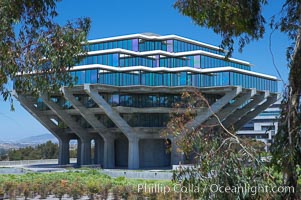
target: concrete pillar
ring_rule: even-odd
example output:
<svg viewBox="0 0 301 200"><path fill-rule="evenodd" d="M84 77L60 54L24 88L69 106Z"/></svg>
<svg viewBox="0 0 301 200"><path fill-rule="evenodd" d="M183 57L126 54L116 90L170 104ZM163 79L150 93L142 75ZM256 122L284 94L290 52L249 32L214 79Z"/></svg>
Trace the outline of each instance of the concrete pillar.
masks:
<svg viewBox="0 0 301 200"><path fill-rule="evenodd" d="M104 168L115 168L115 143L114 145L115 140L112 138L105 138L104 143Z"/></svg>
<svg viewBox="0 0 301 200"><path fill-rule="evenodd" d="M81 148L79 152L81 156L81 160L80 164L83 165L90 165L91 163L91 139L86 138L83 138L80 140L80 144Z"/></svg>
<svg viewBox="0 0 301 200"><path fill-rule="evenodd" d="M69 141L71 141L67 138L59 138L59 153L58 164L61 165L66 165L70 163L70 158L69 145Z"/></svg>
<svg viewBox="0 0 301 200"><path fill-rule="evenodd" d="M77 139L77 165L80 166L81 164L81 159L82 161L81 157L82 158L81 154L81 150L82 148L80 139Z"/></svg>
<svg viewBox="0 0 301 200"><path fill-rule="evenodd" d="M139 138L135 137L133 138L129 138L129 143L128 160L128 168L131 169L138 169L139 167Z"/></svg>
<svg viewBox="0 0 301 200"><path fill-rule="evenodd" d="M101 139L94 139L95 146L94 147L94 164L102 164L101 160L102 161L103 154L102 156L101 152L102 154L102 144L103 146Z"/></svg>

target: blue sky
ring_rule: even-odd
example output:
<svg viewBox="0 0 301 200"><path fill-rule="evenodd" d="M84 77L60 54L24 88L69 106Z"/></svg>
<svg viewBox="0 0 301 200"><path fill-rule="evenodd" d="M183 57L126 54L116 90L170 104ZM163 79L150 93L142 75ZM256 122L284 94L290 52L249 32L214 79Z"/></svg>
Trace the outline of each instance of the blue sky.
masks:
<svg viewBox="0 0 301 200"><path fill-rule="evenodd" d="M91 39L137 33L150 32L156 33L161 35L174 34L218 46L221 38L210 30L196 26L190 18L181 15L178 11L173 8L174 0L131 0L127 1L119 0L102 1L96 0L75 0L69 1L65 0L58 4L57 9L59 13L58 22L63 24L66 20L86 16L91 18L92 22L91 30L88 38ZM0 140L17 140L29 136L47 133L49 132L42 126L15 101L15 112L11 112L9 104L0 101ZM247 61L253 64L253 71L274 75L278 77L272 62L272 57L269 48L269 38L271 30L267 29L265 37L261 40L252 43L247 46L242 53L235 52L233 57ZM287 80L288 71L286 65L285 51L289 43L285 35L275 32L272 38L272 48L276 64L279 69L283 79ZM268 20L275 13L279 12L282 0L276 0L264 8L264 13ZM279 92L283 91L280 83Z"/></svg>

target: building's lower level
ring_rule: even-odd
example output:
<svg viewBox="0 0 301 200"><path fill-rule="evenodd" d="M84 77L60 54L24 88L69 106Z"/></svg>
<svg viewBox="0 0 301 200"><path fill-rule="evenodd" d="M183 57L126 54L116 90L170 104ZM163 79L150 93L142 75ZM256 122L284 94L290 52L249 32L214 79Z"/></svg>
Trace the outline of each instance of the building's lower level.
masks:
<svg viewBox="0 0 301 200"><path fill-rule="evenodd" d="M65 165L69 163L69 144L71 140L78 140L78 150L77 161L79 165L99 164L105 168L127 168L131 169L146 168L167 168L182 161L183 156L179 154L173 138L168 138L173 150L167 151L166 140L161 136L160 132L166 125L169 119L169 114L175 109L171 106L180 100L181 94L185 91L195 91L195 87L159 87L141 86L123 87L94 84L86 84L62 89L62 93L43 95L38 98L22 94L16 94L17 98L24 107L53 134L59 139L59 165ZM195 119L185 125L189 130L201 125L210 127L219 123L213 115L214 111L227 129L237 130L268 107L277 100L277 94L234 86L214 87L197 89L209 100L211 108L204 107L197 110ZM91 152L92 143L95 151Z"/></svg>

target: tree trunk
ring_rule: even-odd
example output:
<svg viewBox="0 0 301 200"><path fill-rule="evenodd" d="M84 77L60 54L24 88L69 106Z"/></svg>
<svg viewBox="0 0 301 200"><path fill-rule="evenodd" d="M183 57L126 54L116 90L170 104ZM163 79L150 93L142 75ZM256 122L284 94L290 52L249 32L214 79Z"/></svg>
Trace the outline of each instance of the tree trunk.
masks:
<svg viewBox="0 0 301 200"><path fill-rule="evenodd" d="M301 81L301 31L299 30L297 35L294 53L290 66L289 81L288 95L287 110L288 111L286 116L287 120L287 125L288 143L289 145L287 149L289 152L289 158L287 158L287 162L283 166L283 170L284 186L291 186L295 188L295 193L286 193L286 199L300 199L297 186L298 186L297 181L298 180L297 167L298 162L297 162L299 155L298 148L300 145L300 126L301 120L299 119L300 107ZM301 3L298 10L301 10Z"/></svg>

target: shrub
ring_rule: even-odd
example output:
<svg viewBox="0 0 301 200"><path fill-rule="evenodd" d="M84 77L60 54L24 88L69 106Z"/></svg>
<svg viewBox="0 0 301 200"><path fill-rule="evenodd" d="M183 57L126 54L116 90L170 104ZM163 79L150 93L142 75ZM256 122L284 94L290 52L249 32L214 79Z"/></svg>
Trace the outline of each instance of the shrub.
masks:
<svg viewBox="0 0 301 200"><path fill-rule="evenodd" d="M13 199L16 199L16 197L17 183L15 181L6 181L8 182L4 182L3 187L4 190L7 195L8 193L9 199L15 200Z"/></svg>
<svg viewBox="0 0 301 200"><path fill-rule="evenodd" d="M112 184L110 183L106 183L108 184L100 185L99 190L101 200L102 199L107 199L108 197L109 191L112 187Z"/></svg>
<svg viewBox="0 0 301 200"><path fill-rule="evenodd" d="M31 193L30 188L31 188L31 184L28 182L22 182L18 184L17 188L18 192L18 196L24 196L24 199L27 200Z"/></svg>
<svg viewBox="0 0 301 200"><path fill-rule="evenodd" d="M55 196L60 200L62 199L64 195L68 193L68 181L66 180L60 180L59 182L53 183L53 189L54 187L53 191L52 191Z"/></svg>
<svg viewBox="0 0 301 200"><path fill-rule="evenodd" d="M76 182L71 183L68 188L69 188L68 191L69 196L73 198L74 200L78 199L83 195L85 194L85 189L83 185L83 184L78 181L74 181Z"/></svg>
<svg viewBox="0 0 301 200"><path fill-rule="evenodd" d="M87 184L87 192L91 200L95 199L94 198L94 195L98 193L100 189L98 183L95 181L89 181Z"/></svg>

